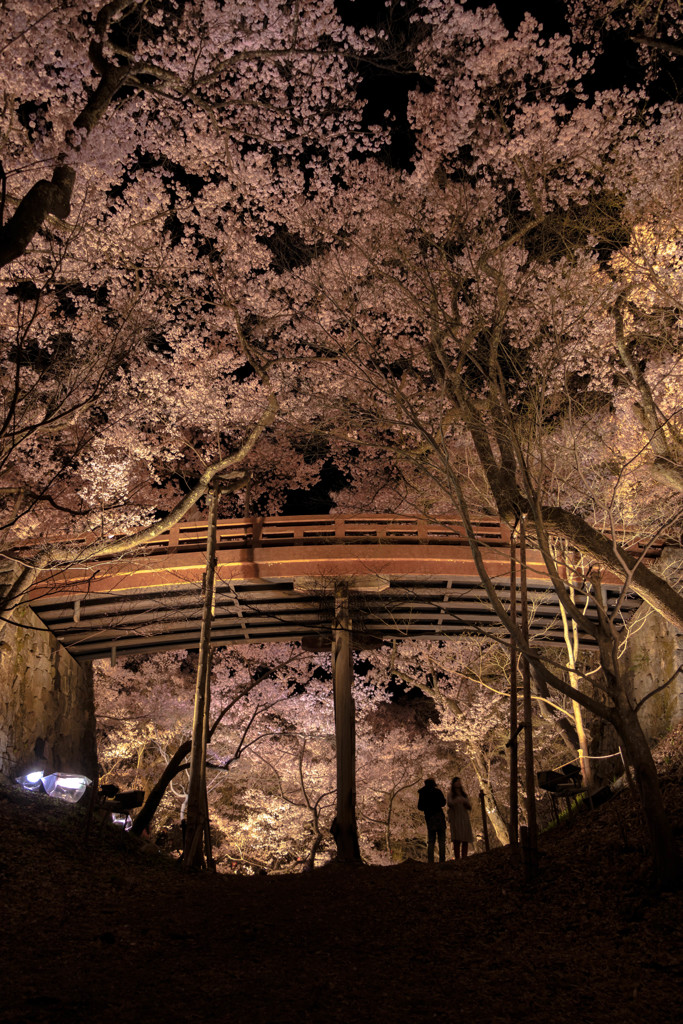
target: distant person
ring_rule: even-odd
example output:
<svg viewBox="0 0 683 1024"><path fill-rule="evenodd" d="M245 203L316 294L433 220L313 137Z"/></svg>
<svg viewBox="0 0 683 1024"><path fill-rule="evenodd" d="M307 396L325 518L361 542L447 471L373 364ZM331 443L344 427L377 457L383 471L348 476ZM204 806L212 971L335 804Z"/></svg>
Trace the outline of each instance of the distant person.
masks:
<svg viewBox="0 0 683 1024"><path fill-rule="evenodd" d="M473 843L474 839L470 820L471 804L462 784L460 777L453 777L447 798L447 811L455 859L462 859L468 856L468 844Z"/></svg>
<svg viewBox="0 0 683 1024"><path fill-rule="evenodd" d="M439 854L439 863L445 862L445 844L446 822L443 810L446 800L442 791L437 787L434 779L427 778L418 793L418 810L423 811L427 827L428 843L427 850L428 862L433 864L435 843L438 838Z"/></svg>

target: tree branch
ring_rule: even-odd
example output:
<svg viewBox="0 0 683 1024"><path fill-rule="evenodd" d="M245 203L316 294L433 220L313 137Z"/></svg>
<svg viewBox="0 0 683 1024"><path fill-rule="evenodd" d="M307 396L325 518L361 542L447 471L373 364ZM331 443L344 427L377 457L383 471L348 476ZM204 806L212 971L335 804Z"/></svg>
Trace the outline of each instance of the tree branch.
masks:
<svg viewBox="0 0 683 1024"><path fill-rule="evenodd" d="M665 683L657 687L644 696L637 704L635 707L635 712L638 713L639 711L650 698L667 688L673 681L679 673L683 672L683 666L679 666Z"/></svg>
<svg viewBox="0 0 683 1024"><path fill-rule="evenodd" d="M14 214L0 230L0 268L5 266L23 254L49 214L66 220L70 213L71 196L75 180L75 170L62 162L55 168L51 181L42 179L35 183L21 201Z"/></svg>
<svg viewBox="0 0 683 1024"><path fill-rule="evenodd" d="M683 56L683 46L670 41L648 36L634 36L630 37L632 42L637 44L646 46L652 49L659 49L677 56Z"/></svg>

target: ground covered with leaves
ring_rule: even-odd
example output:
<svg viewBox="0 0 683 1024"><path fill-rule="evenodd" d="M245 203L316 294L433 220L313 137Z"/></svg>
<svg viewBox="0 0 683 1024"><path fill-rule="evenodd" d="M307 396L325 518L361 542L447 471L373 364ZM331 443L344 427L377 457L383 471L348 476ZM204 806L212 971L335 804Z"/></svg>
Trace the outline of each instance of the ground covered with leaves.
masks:
<svg viewBox="0 0 683 1024"><path fill-rule="evenodd" d="M643 828L628 791L542 836L538 879L529 884L504 849L436 866L410 861L391 867L325 867L309 873L281 876L183 875L177 862L147 843L107 828L91 830L86 842L84 811L4 784L0 789L2 920L0 951L4 976L0 1020L17 1024L119 1024L120 1020L264 1022L331 1022L474 1021L497 1024L522 1020L532 1024L665 1024L678 1020L683 1000L683 892L660 893L652 889ZM683 835L681 731L659 750L663 790L679 840Z"/></svg>

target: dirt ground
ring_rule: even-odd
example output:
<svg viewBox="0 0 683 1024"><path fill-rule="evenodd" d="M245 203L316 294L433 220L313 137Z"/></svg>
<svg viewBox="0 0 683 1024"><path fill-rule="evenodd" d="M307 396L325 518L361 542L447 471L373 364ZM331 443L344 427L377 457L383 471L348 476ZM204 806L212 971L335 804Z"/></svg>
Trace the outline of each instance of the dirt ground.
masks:
<svg viewBox="0 0 683 1024"><path fill-rule="evenodd" d="M84 812L44 796L35 797L5 783L0 789L0 889L2 900L0 1021L16 1024L119 1024L124 1021L306 1024L310 1022L458 1022L550 1024L666 1024L680 1020L683 1003L683 892L659 894L651 888L644 834L629 792L541 837L539 879L527 884L505 849L434 867L413 861L387 868L329 866L307 874L263 877L183 875L178 864L149 844L108 828L85 839ZM681 733L660 755L663 789L678 836L683 835Z"/></svg>

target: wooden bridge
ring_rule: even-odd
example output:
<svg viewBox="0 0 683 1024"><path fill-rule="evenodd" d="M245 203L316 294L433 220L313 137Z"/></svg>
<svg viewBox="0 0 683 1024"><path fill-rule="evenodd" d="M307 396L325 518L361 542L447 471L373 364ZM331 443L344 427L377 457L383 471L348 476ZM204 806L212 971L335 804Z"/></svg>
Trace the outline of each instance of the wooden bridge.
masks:
<svg viewBox="0 0 683 1024"><path fill-rule="evenodd" d="M477 573L462 522L451 518L434 523L420 519L370 515L338 517L316 516L253 518L218 521L217 566L212 645L301 641L312 648L331 649L334 585L344 580L351 593L351 610L356 646L368 648L393 639L449 638L482 629L501 629ZM182 522L130 556L75 565L45 574L27 597L34 612L78 661L179 649L197 649L199 642L207 528L206 522ZM539 551L527 550L529 612L532 633L540 642L557 643L563 640L558 604ZM494 519L479 519L474 525L487 570L505 604L509 605L510 531ZM622 591L617 579L603 583L603 599L612 608ZM641 602L630 595L621 607L626 617Z"/></svg>

